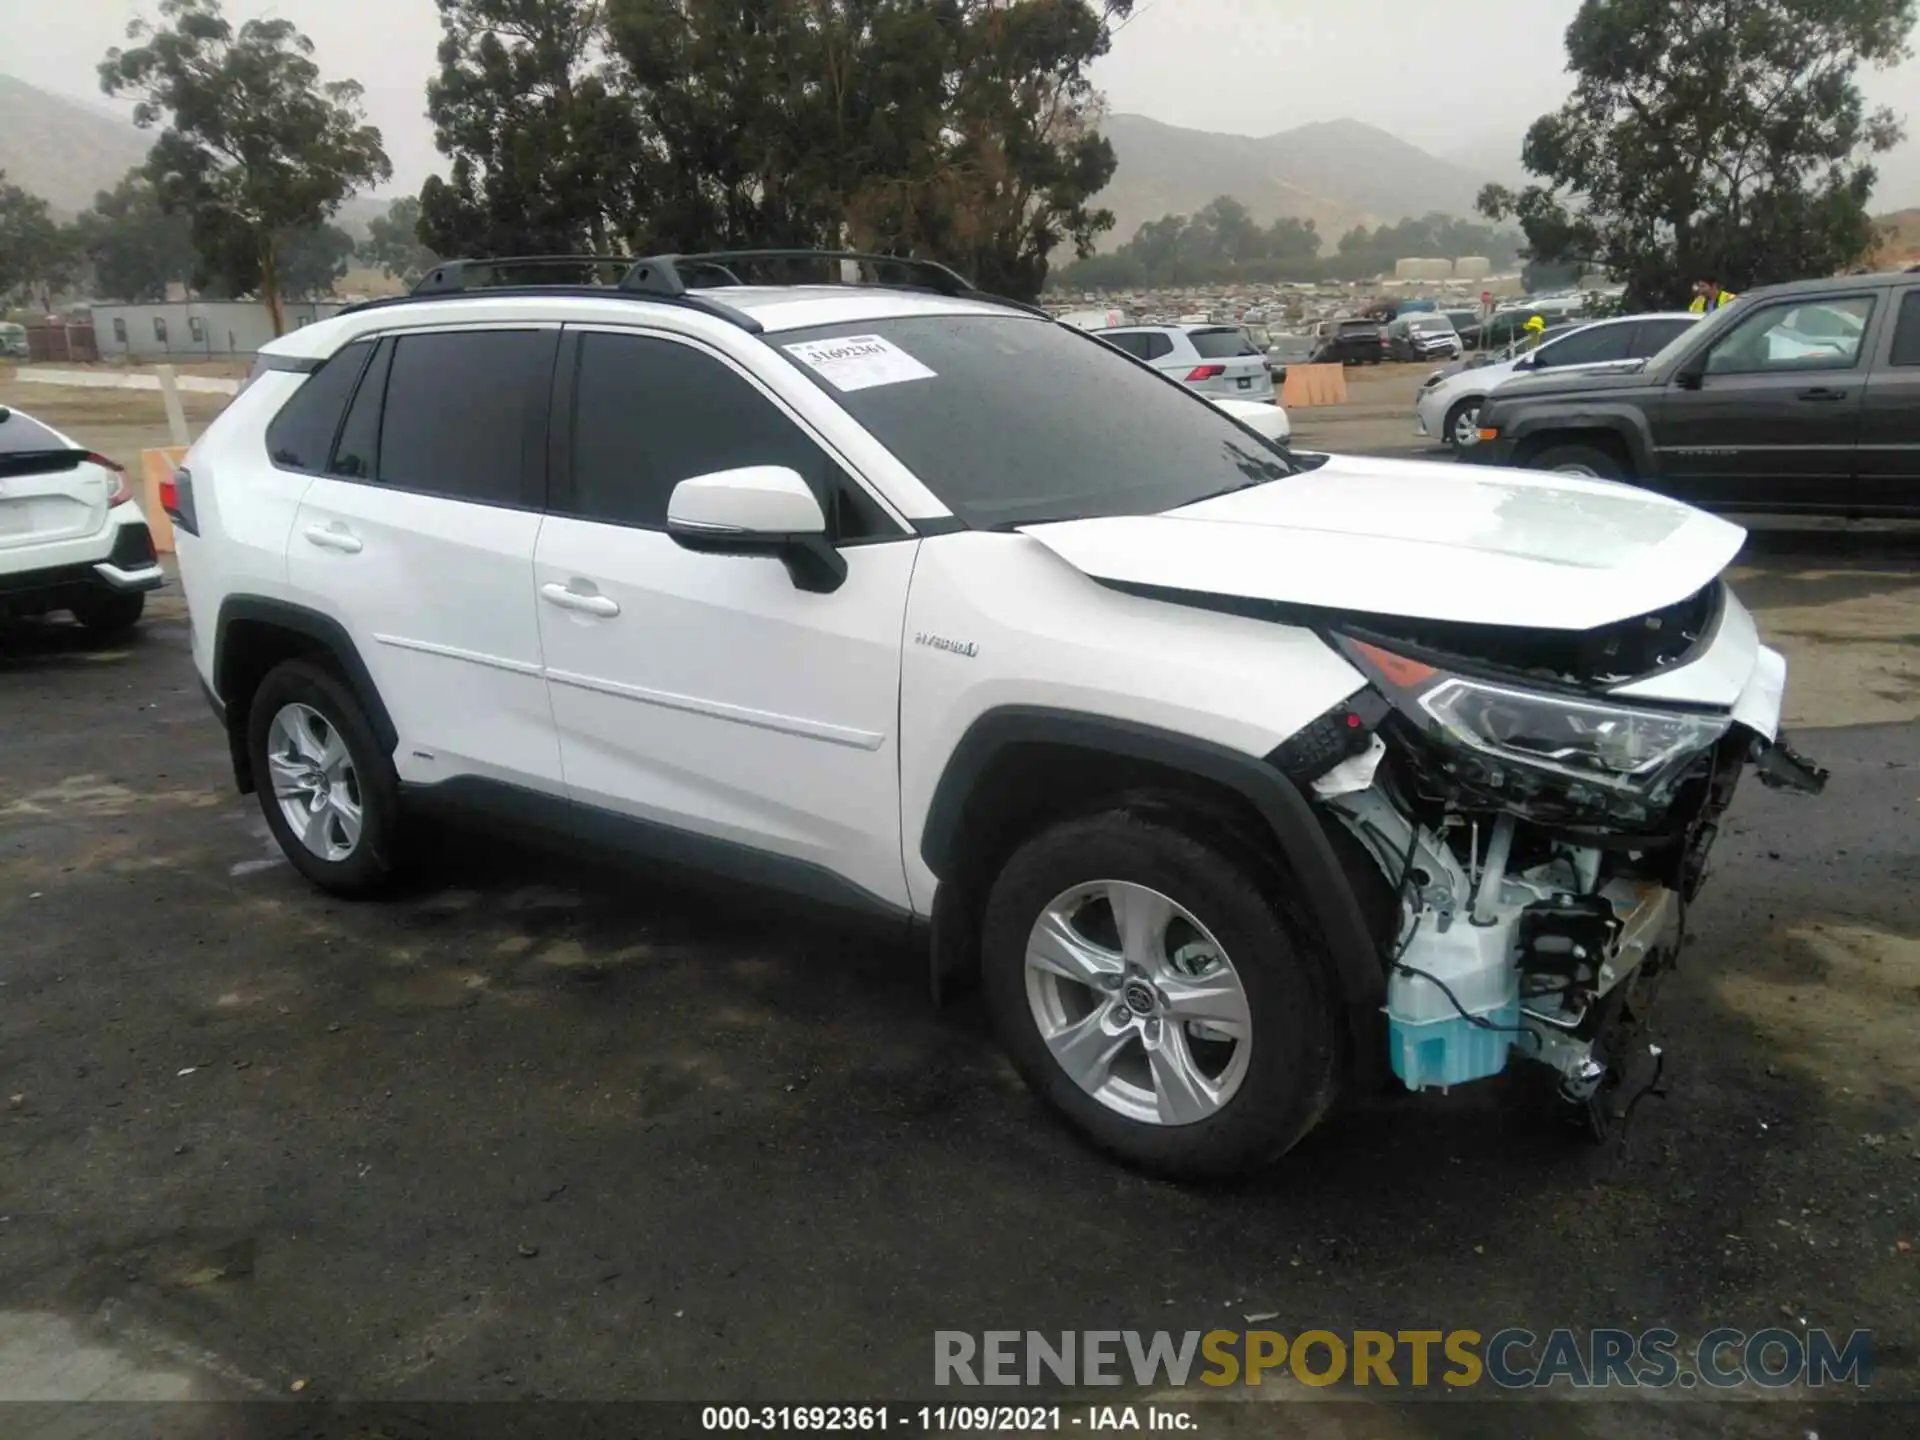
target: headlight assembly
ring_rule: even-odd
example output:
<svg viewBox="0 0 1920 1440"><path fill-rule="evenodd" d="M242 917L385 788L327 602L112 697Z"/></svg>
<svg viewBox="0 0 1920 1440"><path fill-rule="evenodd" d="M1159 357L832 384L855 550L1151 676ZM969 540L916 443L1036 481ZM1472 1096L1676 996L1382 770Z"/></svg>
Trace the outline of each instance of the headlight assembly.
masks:
<svg viewBox="0 0 1920 1440"><path fill-rule="evenodd" d="M1464 768L1485 788L1507 794L1511 789L1499 772L1535 777L1528 790L1544 781L1567 793L1606 792L1643 805L1664 803L1673 785L1701 753L1713 746L1731 726L1727 716L1652 709L1517 687L1451 673L1350 637L1342 637L1342 649L1368 672L1391 704L1445 751L1472 753Z"/></svg>
<svg viewBox="0 0 1920 1440"><path fill-rule="evenodd" d="M1418 696L1418 706L1456 742L1500 759L1549 770L1572 779L1635 794L1659 794L1674 775L1724 734L1731 723L1726 717L1641 709L1512 689L1456 676L1447 678Z"/></svg>

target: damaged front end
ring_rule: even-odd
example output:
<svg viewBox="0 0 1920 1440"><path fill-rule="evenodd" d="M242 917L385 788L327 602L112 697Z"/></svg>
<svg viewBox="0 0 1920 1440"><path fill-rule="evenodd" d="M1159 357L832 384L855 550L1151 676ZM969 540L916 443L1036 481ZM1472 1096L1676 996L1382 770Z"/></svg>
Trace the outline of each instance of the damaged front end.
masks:
<svg viewBox="0 0 1920 1440"><path fill-rule="evenodd" d="M1763 782L1817 793L1826 774L1797 756L1777 732L1785 662L1758 644L1746 613L1719 582L1664 610L1582 633L1369 618L1322 632L1372 683L1331 718L1290 741L1274 757L1358 841L1396 899L1386 1004L1390 1066L1409 1089L1443 1088L1500 1073L1514 1053L1557 1071L1562 1098L1599 1133L1614 1115L1613 1099L1660 977L1675 964L1685 935L1685 909L1699 889L1720 822L1747 764L1757 764Z"/></svg>

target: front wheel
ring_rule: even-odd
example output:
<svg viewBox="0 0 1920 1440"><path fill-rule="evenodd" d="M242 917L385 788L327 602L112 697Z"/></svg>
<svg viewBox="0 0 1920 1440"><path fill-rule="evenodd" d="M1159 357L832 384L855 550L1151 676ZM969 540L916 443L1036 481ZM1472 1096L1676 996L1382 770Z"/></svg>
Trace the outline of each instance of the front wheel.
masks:
<svg viewBox="0 0 1920 1440"><path fill-rule="evenodd" d="M1449 411L1443 426L1444 442L1454 449L1465 449L1477 444L1479 439L1479 417L1483 399L1476 396L1457 402Z"/></svg>
<svg viewBox="0 0 1920 1440"><path fill-rule="evenodd" d="M1624 478L1625 469L1614 455L1595 447L1583 445L1560 445L1543 450L1527 462L1527 468L1590 478L1613 480Z"/></svg>
<svg viewBox="0 0 1920 1440"><path fill-rule="evenodd" d="M1113 811L1059 824L1030 840L1008 860L991 890L983 924L983 962L989 1007L1002 1042L1027 1082L1097 1145L1140 1167L1177 1178L1216 1178L1248 1172L1275 1160L1308 1132L1332 1102L1340 1036L1325 970L1268 895L1269 879L1258 865L1159 820Z"/></svg>

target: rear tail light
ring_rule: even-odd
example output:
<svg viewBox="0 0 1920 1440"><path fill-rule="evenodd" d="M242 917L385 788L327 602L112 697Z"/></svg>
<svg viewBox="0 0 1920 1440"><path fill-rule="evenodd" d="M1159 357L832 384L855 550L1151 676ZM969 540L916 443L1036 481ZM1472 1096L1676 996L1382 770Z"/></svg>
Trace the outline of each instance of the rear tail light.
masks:
<svg viewBox="0 0 1920 1440"><path fill-rule="evenodd" d="M84 462L98 466L110 472L114 476L115 487L108 501L109 507L115 507L133 500L133 492L123 466L109 458L94 452L87 452Z"/></svg>
<svg viewBox="0 0 1920 1440"><path fill-rule="evenodd" d="M1221 377L1226 374L1226 366L1219 364L1197 366L1191 370L1184 379L1189 383Z"/></svg>
<svg viewBox="0 0 1920 1440"><path fill-rule="evenodd" d="M185 467L171 470L159 487L161 507L178 528L189 534L198 536L197 521L193 500L191 474Z"/></svg>

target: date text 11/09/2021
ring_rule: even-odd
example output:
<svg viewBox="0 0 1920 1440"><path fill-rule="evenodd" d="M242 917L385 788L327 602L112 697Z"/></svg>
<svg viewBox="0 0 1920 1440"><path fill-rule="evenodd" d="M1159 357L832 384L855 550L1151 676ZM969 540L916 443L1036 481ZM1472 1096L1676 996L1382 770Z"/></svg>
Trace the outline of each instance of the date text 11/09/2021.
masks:
<svg viewBox="0 0 1920 1440"><path fill-rule="evenodd" d="M971 1433L975 1434L1140 1432L1193 1433L1199 1429L1198 1417L1190 1410L1174 1406L1143 1404L1105 1404L1065 1406L975 1405L910 1406L906 1405L842 1405L706 1406L701 1411L701 1429L716 1432L894 1432L910 1434Z"/></svg>

